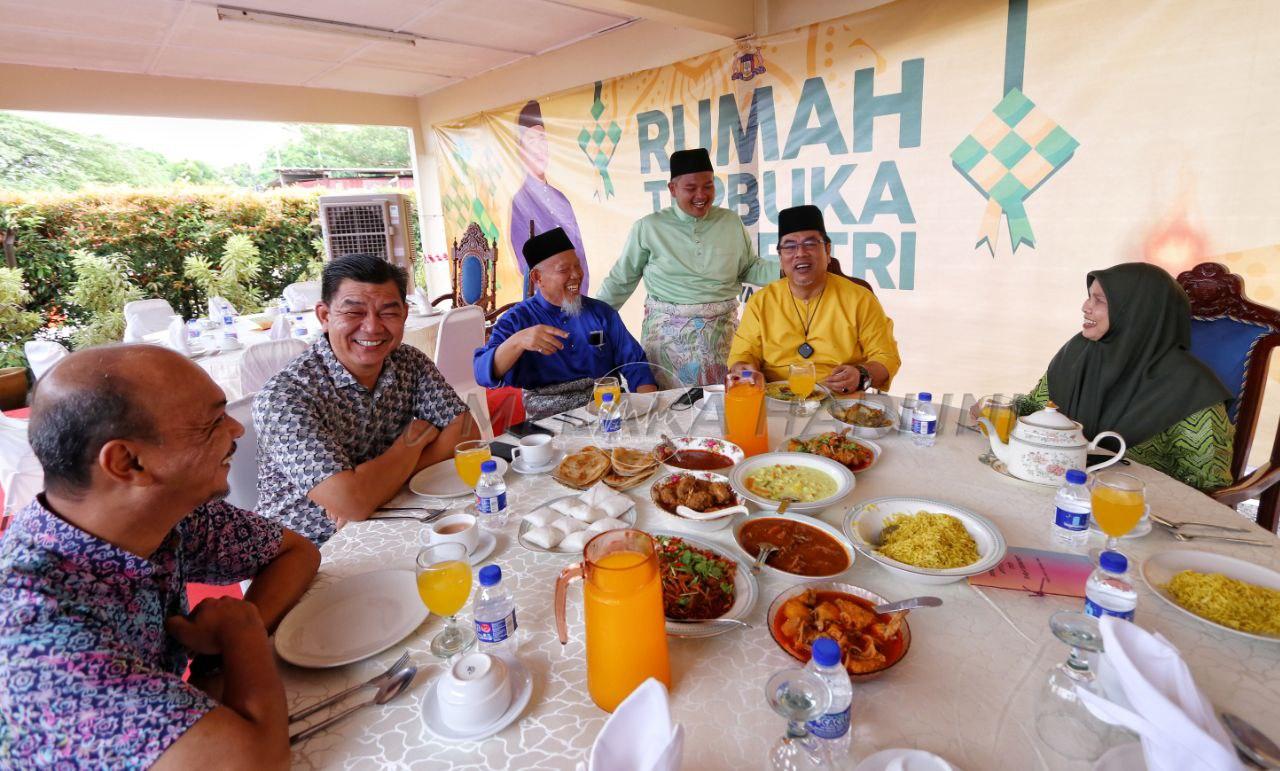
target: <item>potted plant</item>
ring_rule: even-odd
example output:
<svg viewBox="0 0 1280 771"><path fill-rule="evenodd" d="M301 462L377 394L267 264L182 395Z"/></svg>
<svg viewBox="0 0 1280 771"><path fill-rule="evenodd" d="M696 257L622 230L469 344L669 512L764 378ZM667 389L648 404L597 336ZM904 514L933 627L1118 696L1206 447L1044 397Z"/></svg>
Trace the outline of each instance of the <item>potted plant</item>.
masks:
<svg viewBox="0 0 1280 771"><path fill-rule="evenodd" d="M83 309L88 317L88 323L78 328L73 337L77 349L104 343L117 342L123 338L125 323L123 312L124 304L143 298L142 290L128 282L128 266L120 254L98 255L85 250L77 250L71 255L76 276L71 295L71 302Z"/></svg>
<svg viewBox="0 0 1280 771"><path fill-rule="evenodd" d="M25 310L25 304L31 301L31 296L24 285L22 272L19 268L0 268L0 409L12 409L25 405L27 386L26 362L21 345L40 327L41 319L38 313Z"/></svg>
<svg viewBox="0 0 1280 771"><path fill-rule="evenodd" d="M258 248L246 234L234 234L226 240L218 268L214 267L205 256L197 254L188 255L184 261L184 276L209 297L221 296L241 311L249 311L261 308L262 302L259 290L251 283L259 276L261 262Z"/></svg>

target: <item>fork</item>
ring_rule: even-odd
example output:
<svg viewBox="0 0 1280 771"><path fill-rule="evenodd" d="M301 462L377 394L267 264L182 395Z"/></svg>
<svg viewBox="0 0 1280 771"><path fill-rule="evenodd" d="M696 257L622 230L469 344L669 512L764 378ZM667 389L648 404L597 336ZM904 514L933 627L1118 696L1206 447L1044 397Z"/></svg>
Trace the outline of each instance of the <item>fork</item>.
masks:
<svg viewBox="0 0 1280 771"><path fill-rule="evenodd" d="M1242 533L1249 533L1249 529L1211 523L1188 521L1174 521L1151 512L1149 516L1153 521L1170 528L1177 529L1183 527L1192 526L1218 529L1231 532Z"/></svg>
<svg viewBox="0 0 1280 771"><path fill-rule="evenodd" d="M289 716L289 723L293 723L306 718L325 708L341 701L357 691L368 687L379 688L394 678L412 662L407 650L386 671L364 682L353 686L308 708Z"/></svg>
<svg viewBox="0 0 1280 771"><path fill-rule="evenodd" d="M1181 531L1173 530L1172 534L1175 539L1181 542L1187 542L1204 539L1254 545L1265 547L1270 547L1275 544L1257 540L1217 535L1199 534L1194 535L1182 533Z"/></svg>
<svg viewBox="0 0 1280 771"><path fill-rule="evenodd" d="M388 508L384 509L380 509L367 519L370 521L416 521L422 523L429 523L434 521L439 518L449 510L444 508L427 510L411 508ZM417 516L402 514L387 516L376 516L381 512L394 512L397 511L424 511L423 516Z"/></svg>

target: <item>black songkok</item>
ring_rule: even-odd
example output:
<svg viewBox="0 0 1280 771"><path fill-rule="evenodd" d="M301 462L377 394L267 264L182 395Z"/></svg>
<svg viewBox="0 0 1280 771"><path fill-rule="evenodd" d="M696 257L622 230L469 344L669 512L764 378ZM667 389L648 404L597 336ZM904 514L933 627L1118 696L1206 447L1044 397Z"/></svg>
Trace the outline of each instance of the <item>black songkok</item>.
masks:
<svg viewBox="0 0 1280 771"><path fill-rule="evenodd" d="M562 228L558 227L532 237L525 242L522 252L529 270L541 262L564 252L575 249L574 245Z"/></svg>
<svg viewBox="0 0 1280 771"><path fill-rule="evenodd" d="M711 172L713 169L708 151L702 147L693 149L676 151L670 157L670 176L673 180L677 177L685 174L701 172Z"/></svg>

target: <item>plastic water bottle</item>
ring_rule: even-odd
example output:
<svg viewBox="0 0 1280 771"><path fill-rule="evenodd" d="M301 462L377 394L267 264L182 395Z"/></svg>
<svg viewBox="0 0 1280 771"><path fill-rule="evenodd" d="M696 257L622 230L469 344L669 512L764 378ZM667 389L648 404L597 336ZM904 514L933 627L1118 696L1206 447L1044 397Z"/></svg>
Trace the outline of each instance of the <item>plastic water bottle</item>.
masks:
<svg viewBox="0 0 1280 771"><path fill-rule="evenodd" d="M506 527L509 514L507 504L506 485L502 476L498 474L496 461L491 459L483 462L481 466L481 474L475 489L475 507L480 525L487 530L500 530Z"/></svg>
<svg viewBox="0 0 1280 771"><path fill-rule="evenodd" d="M1130 621L1134 619L1137 596L1133 583L1127 572L1128 564L1127 558L1118 551L1104 551L1100 556L1100 565L1090 576L1086 584L1085 612L1089 615L1100 618L1105 615L1109 615Z"/></svg>
<svg viewBox="0 0 1280 771"><path fill-rule="evenodd" d="M602 401L598 413L598 419L596 431L596 441L602 448L611 448L617 446L620 438L622 421L618 406L614 401L614 393L604 393L602 397Z"/></svg>
<svg viewBox="0 0 1280 771"><path fill-rule="evenodd" d="M1062 547L1074 550L1082 549L1088 542L1091 510L1091 494L1085 486L1087 475L1082 470L1072 469L1066 472L1066 484L1057 491L1055 502L1055 516L1051 529L1051 536L1054 543Z"/></svg>
<svg viewBox="0 0 1280 771"><path fill-rule="evenodd" d="M931 392L922 392L917 395L917 403L913 414L911 431L913 444L924 447L933 446L936 440L937 418L937 409L932 403Z"/></svg>
<svg viewBox="0 0 1280 771"><path fill-rule="evenodd" d="M827 713L807 723L809 733L821 740L828 750L836 768L844 767L840 760L847 760L849 754L852 690L850 678L843 664L840 647L833 639L819 636L812 645L812 656L805 669L812 672L824 681L831 693L831 705Z"/></svg>
<svg viewBox="0 0 1280 771"><path fill-rule="evenodd" d="M201 336L201 322L196 319L192 319L186 322L186 333L189 344L195 347L199 347L199 339Z"/></svg>
<svg viewBox="0 0 1280 771"><path fill-rule="evenodd" d="M516 609L514 601L501 582L502 572L498 565L486 565L478 573L480 589L473 603L473 623L481 652L510 659L514 657L518 645Z"/></svg>
<svg viewBox="0 0 1280 771"><path fill-rule="evenodd" d="M232 347L239 342L235 319L228 304L223 310L221 335L223 344Z"/></svg>

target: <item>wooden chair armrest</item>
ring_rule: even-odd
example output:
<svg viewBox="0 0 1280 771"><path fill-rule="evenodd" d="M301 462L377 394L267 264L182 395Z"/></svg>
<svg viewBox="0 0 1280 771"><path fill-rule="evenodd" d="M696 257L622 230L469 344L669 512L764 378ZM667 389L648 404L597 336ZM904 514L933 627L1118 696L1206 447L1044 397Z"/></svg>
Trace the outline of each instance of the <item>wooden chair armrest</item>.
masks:
<svg viewBox="0 0 1280 771"><path fill-rule="evenodd" d="M1219 502L1233 507L1244 501L1260 497L1263 493L1274 485L1280 484L1280 467L1269 463L1256 470L1253 474L1234 484L1217 490L1210 493L1211 497Z"/></svg>
<svg viewBox="0 0 1280 771"><path fill-rule="evenodd" d="M451 293L449 294L442 295L432 300L430 304L434 307L444 301L453 299L453 295Z"/></svg>
<svg viewBox="0 0 1280 771"><path fill-rule="evenodd" d="M519 303L515 302L511 302L496 309L485 316L486 324L491 324L497 320L502 314Z"/></svg>

